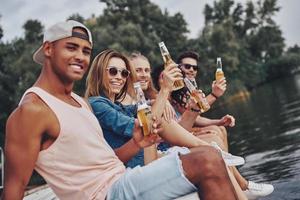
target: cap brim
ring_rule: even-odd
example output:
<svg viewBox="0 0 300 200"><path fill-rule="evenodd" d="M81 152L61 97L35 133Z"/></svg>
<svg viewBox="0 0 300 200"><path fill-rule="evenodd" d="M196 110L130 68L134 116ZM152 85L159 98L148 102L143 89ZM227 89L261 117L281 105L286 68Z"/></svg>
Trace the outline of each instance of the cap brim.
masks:
<svg viewBox="0 0 300 200"><path fill-rule="evenodd" d="M38 49L37 49L33 55L33 60L37 63L41 65L43 65L44 59L43 46L42 46Z"/></svg>

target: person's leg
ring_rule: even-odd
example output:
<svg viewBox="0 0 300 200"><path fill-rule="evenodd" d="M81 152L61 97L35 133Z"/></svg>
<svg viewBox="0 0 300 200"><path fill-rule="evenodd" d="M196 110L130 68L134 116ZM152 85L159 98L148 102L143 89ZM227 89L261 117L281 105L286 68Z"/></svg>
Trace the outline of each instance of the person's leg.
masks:
<svg viewBox="0 0 300 200"><path fill-rule="evenodd" d="M205 141L210 144L212 143L210 142L216 142L221 149L226 151L223 141L215 134L209 133L211 134L202 134L197 136L197 138L199 138L204 141Z"/></svg>
<svg viewBox="0 0 300 200"><path fill-rule="evenodd" d="M223 126L218 126L218 127L221 131L221 135L220 136L222 139L224 143L224 145L227 150L227 153L229 151L228 136L226 128Z"/></svg>
<svg viewBox="0 0 300 200"><path fill-rule="evenodd" d="M137 199L142 200L150 200L154 199L158 200L163 199L172 199L197 191L197 188L185 177L181 162L179 158L178 154L174 154L167 156L165 156L150 163L142 167L138 166L132 169L128 168L125 174L116 182L111 187L107 196L107 200L112 200L116 199L129 200Z"/></svg>
<svg viewBox="0 0 300 200"><path fill-rule="evenodd" d="M214 134L218 136L223 142L224 149L222 148L224 150L227 152L228 152L228 144L227 131L225 127L223 126L209 125L211 126L199 127L193 127L191 131L192 132L197 136L201 135L210 134Z"/></svg>
<svg viewBox="0 0 300 200"><path fill-rule="evenodd" d="M247 200L247 198L245 194L237 181L237 180L233 174L230 170L228 166L227 169L227 170L231 181L234 187L237 194L239 200Z"/></svg>
<svg viewBox="0 0 300 200"><path fill-rule="evenodd" d="M173 145L180 146L184 146L190 148L199 146L204 145L209 145L208 143L198 138L185 129L175 121L173 120L172 120L169 122L165 121L162 117L162 124L163 130L160 134L161 137L167 142Z"/></svg>
<svg viewBox="0 0 300 200"><path fill-rule="evenodd" d="M225 127L221 126L207 126L209 127L204 127L200 129L202 134L197 135L197 137L209 143L210 143L213 141L217 143L221 148L223 150L227 152L228 152L228 147L227 132ZM246 190L248 185L248 181L240 174L236 167L229 167L235 179L239 185L242 190ZM205 134L205 132L213 132L210 134Z"/></svg>
<svg viewBox="0 0 300 200"><path fill-rule="evenodd" d="M242 176L236 167L230 167L231 170L234 176L242 189L242 190L246 190L248 185L248 181Z"/></svg>
<svg viewBox="0 0 300 200"><path fill-rule="evenodd" d="M247 199L243 191L244 189L241 188L238 181L236 179L234 175L233 174L233 170L229 170L233 168L229 167L227 167L227 171L232 184L233 184L235 191L237 194L239 200L243 200ZM193 152L197 151L197 148L194 148L190 149L191 152ZM214 137L217 137L218 138L215 134ZM207 134L210 135L212 134ZM206 135L201 135L204 136Z"/></svg>
<svg viewBox="0 0 300 200"><path fill-rule="evenodd" d="M198 187L199 195L201 199L214 199L233 200L237 198L234 188L230 180L225 164L218 151L211 147L200 147L192 149L194 150L190 154L182 155L181 157L183 168L186 173L187 178L195 185Z"/></svg>
<svg viewBox="0 0 300 200"><path fill-rule="evenodd" d="M198 147L196 152L185 155L181 155L173 154L157 160L143 167L137 167L129 171L116 182L111 188L108 195L108 200L113 199L136 199L147 200L154 199L158 200L163 199L173 199L190 193L197 190L202 200L230 200L237 199L232 185L228 176L224 162L217 151L211 147Z"/></svg>

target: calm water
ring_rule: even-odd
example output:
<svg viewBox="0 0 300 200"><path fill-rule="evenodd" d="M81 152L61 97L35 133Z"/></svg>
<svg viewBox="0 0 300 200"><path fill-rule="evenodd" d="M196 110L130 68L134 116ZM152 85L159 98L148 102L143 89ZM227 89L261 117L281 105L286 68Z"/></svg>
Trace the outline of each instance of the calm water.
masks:
<svg viewBox="0 0 300 200"><path fill-rule="evenodd" d="M291 77L278 80L260 87L251 93L248 98L243 98L229 103L212 111L211 116L220 116L223 114L229 113L236 117L236 127L229 129L230 151L235 154L244 156L246 160L246 164L239 168L242 174L250 180L261 182L271 182L275 187L274 193L268 197L262 199L275 200L300 200L300 74Z"/></svg>

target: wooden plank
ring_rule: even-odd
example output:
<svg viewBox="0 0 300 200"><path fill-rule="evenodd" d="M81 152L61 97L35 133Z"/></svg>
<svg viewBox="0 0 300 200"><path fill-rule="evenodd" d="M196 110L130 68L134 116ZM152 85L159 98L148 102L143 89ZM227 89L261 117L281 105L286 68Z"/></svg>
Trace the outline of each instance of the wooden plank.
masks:
<svg viewBox="0 0 300 200"><path fill-rule="evenodd" d="M59 200L51 189L48 185L44 185L39 187L38 187L25 192L23 200Z"/></svg>

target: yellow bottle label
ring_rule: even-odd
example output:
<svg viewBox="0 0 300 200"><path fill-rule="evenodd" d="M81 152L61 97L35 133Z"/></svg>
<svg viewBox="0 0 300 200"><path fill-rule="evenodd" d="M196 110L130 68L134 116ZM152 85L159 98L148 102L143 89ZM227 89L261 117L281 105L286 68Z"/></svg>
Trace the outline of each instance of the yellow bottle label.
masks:
<svg viewBox="0 0 300 200"><path fill-rule="evenodd" d="M210 109L210 107L205 98L206 97L200 97L198 93L192 92L191 93L191 98L193 98L193 99L197 104L199 108L201 113L203 113Z"/></svg>
<svg viewBox="0 0 300 200"><path fill-rule="evenodd" d="M218 69L215 73L215 77L216 81L218 81L223 78L224 78L224 72L223 71Z"/></svg>
<svg viewBox="0 0 300 200"><path fill-rule="evenodd" d="M149 135L152 131L152 114L150 109L148 108L143 108L145 109L138 110L137 116L141 127L142 127L144 136L145 136Z"/></svg>

